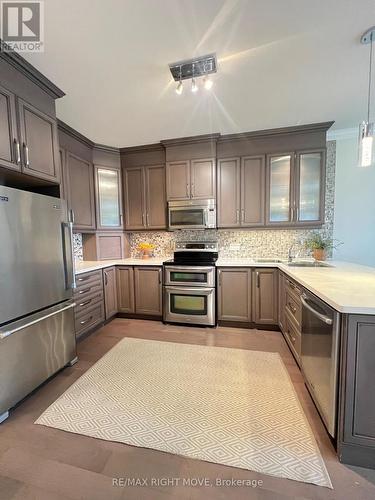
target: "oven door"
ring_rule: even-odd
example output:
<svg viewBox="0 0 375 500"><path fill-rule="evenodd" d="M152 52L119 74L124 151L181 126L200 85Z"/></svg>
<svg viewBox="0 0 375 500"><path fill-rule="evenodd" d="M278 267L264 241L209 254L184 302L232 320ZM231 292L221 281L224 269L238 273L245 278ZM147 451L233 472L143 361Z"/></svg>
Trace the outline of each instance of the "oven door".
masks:
<svg viewBox="0 0 375 500"><path fill-rule="evenodd" d="M169 228L170 230L185 229L205 229L207 225L208 210L206 206L188 206L172 207L170 206L168 210L168 216Z"/></svg>
<svg viewBox="0 0 375 500"><path fill-rule="evenodd" d="M164 284L172 286L180 285L198 287L215 287L215 268L209 266L205 267L201 266L197 267L177 266L164 266Z"/></svg>
<svg viewBox="0 0 375 500"><path fill-rule="evenodd" d="M216 325L215 302L215 288L184 287L164 286L164 313L163 318L165 322L180 323L185 323L212 326Z"/></svg>

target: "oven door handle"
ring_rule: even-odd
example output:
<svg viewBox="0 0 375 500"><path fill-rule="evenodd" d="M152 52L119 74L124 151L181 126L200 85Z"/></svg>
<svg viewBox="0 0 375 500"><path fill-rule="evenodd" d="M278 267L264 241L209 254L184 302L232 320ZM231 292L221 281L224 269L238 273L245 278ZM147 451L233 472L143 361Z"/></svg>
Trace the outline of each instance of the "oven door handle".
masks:
<svg viewBox="0 0 375 500"><path fill-rule="evenodd" d="M308 309L310 311L317 317L326 324L331 325L333 324L333 320L327 316L324 315L315 310L312 306L309 305L307 301L306 302L307 297L304 293L301 297L301 301L304 307Z"/></svg>
<svg viewBox="0 0 375 500"><path fill-rule="evenodd" d="M210 266L205 267L201 266L200 267L186 266L165 266L166 271L170 272L174 272L175 271L179 272L183 271L189 274L192 272L212 272L214 271L214 267L208 267Z"/></svg>
<svg viewBox="0 0 375 500"><path fill-rule="evenodd" d="M196 292L197 295L208 295L206 296L213 294L215 289L213 288L200 288L196 287L174 286L166 286L165 289L168 292L177 292L181 294L185 295Z"/></svg>

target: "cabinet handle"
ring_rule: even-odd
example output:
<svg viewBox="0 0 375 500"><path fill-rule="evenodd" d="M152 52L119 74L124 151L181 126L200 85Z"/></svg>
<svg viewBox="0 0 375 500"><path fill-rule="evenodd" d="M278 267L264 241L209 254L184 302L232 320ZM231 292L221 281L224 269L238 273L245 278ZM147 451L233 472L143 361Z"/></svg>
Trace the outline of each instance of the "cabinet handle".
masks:
<svg viewBox="0 0 375 500"><path fill-rule="evenodd" d="M84 307L83 306L87 305L92 302L92 299L90 299L86 301L79 304L80 307Z"/></svg>
<svg viewBox="0 0 375 500"><path fill-rule="evenodd" d="M15 137L14 141L16 153L16 163L18 166L21 162L20 144L19 143Z"/></svg>
<svg viewBox="0 0 375 500"><path fill-rule="evenodd" d="M145 228L146 226L145 217L145 213L142 213L142 224Z"/></svg>
<svg viewBox="0 0 375 500"><path fill-rule="evenodd" d="M29 155L29 149L27 145L25 144L27 143L23 143L23 147L25 152L25 161L26 167L29 167L30 166Z"/></svg>
<svg viewBox="0 0 375 500"><path fill-rule="evenodd" d="M162 282L161 268L160 270L159 268L159 284L163 283Z"/></svg>
<svg viewBox="0 0 375 500"><path fill-rule="evenodd" d="M149 214L147 211L146 216L146 225L149 226Z"/></svg>
<svg viewBox="0 0 375 500"><path fill-rule="evenodd" d="M244 223L245 219L245 210L243 209L241 209L241 223Z"/></svg>
<svg viewBox="0 0 375 500"><path fill-rule="evenodd" d="M80 282L86 281L91 278L89 277L91 276L87 276L85 277L81 277L76 280Z"/></svg>
<svg viewBox="0 0 375 500"><path fill-rule="evenodd" d="M85 324L91 320L92 320L92 316L91 315L88 319L80 321L80 324L83 325Z"/></svg>
<svg viewBox="0 0 375 500"><path fill-rule="evenodd" d="M186 195L189 199L190 196L189 189L189 184L186 184Z"/></svg>
<svg viewBox="0 0 375 500"><path fill-rule="evenodd" d="M295 314L297 310L296 307L295 307L289 302L288 301L288 305L290 309L293 313L294 314Z"/></svg>
<svg viewBox="0 0 375 500"><path fill-rule="evenodd" d="M87 288L83 290L79 291L79 295L89 292L91 289L91 287Z"/></svg>
<svg viewBox="0 0 375 500"><path fill-rule="evenodd" d="M256 287L259 288L260 288L260 274L257 270L256 272Z"/></svg>
<svg viewBox="0 0 375 500"><path fill-rule="evenodd" d="M191 198L194 197L195 191L195 185L193 182L191 185L191 192L190 196Z"/></svg>
<svg viewBox="0 0 375 500"><path fill-rule="evenodd" d="M107 287L108 283L108 276L106 271L104 271L105 284Z"/></svg>
<svg viewBox="0 0 375 500"><path fill-rule="evenodd" d="M221 270L218 270L219 286L223 285L222 284L222 274Z"/></svg>
<svg viewBox="0 0 375 500"><path fill-rule="evenodd" d="M236 223L240 223L240 211L238 208L236 211Z"/></svg>

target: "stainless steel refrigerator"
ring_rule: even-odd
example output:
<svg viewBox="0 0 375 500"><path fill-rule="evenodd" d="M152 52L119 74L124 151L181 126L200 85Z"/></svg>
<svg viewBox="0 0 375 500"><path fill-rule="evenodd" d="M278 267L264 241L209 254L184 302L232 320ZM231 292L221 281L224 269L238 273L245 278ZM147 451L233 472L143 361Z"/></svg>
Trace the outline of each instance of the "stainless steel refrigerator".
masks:
<svg viewBox="0 0 375 500"><path fill-rule="evenodd" d="M0 186L0 422L8 416L8 410L53 374L76 358L76 347L73 312L74 305L72 295L75 284L72 249L72 223L68 219L65 202L57 198Z"/></svg>

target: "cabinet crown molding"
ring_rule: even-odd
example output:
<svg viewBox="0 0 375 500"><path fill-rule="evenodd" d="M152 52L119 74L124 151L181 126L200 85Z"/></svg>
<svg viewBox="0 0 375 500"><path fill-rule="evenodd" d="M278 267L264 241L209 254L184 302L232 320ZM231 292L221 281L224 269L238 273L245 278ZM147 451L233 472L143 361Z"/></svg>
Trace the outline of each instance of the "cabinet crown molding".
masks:
<svg viewBox="0 0 375 500"><path fill-rule="evenodd" d="M269 129L247 132L221 135L218 141L222 142L247 139L278 135L287 134L294 134L311 132L316 131L327 131L334 123L334 121L330 121L328 122L324 122L302 125L285 127Z"/></svg>
<svg viewBox="0 0 375 500"><path fill-rule="evenodd" d="M193 136L178 138L162 140L161 143L166 147L190 144L194 144L202 142L217 142L221 135L220 133L215 133L213 134L208 134Z"/></svg>
<svg viewBox="0 0 375 500"><path fill-rule="evenodd" d="M79 132L77 131L67 124L59 119L57 120L58 128L59 130L63 132L82 143L91 148L94 148L95 144L94 142L89 139Z"/></svg>
<svg viewBox="0 0 375 500"><path fill-rule="evenodd" d="M5 52L1 49L6 45L0 38L0 57L15 68L21 73L55 99L65 96L65 93L51 81L40 72L20 55L16 52L12 50Z"/></svg>
<svg viewBox="0 0 375 500"><path fill-rule="evenodd" d="M129 153L145 152L150 151L163 151L164 147L162 143L154 143L152 144L135 146L119 148L121 155Z"/></svg>

